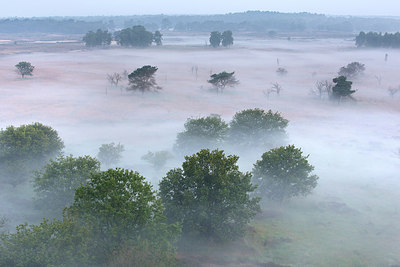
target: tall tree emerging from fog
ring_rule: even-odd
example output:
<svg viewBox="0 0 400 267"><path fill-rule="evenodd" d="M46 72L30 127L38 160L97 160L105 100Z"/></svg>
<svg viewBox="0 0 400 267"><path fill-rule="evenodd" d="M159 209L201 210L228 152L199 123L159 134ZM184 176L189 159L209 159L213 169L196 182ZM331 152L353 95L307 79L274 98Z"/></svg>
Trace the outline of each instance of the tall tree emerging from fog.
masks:
<svg viewBox="0 0 400 267"><path fill-rule="evenodd" d="M221 33L217 31L212 31L214 32L211 32L209 40L210 41L210 45L213 47L219 47L221 43L222 39L222 37Z"/></svg>
<svg viewBox="0 0 400 267"><path fill-rule="evenodd" d="M197 236L218 241L227 241L236 239L244 234L247 223L260 211L259 202L260 198L251 198L249 194L256 189L250 182L251 178L251 173L244 173L240 172L237 164L238 157L233 155L225 156L224 152L219 150L212 151L204 149L194 155L185 157L185 161L180 168L174 169L168 172L166 176L160 181L160 195L165 207L165 213L168 219L172 222L182 222L184 233L189 236Z"/></svg>
<svg viewBox="0 0 400 267"><path fill-rule="evenodd" d="M143 93L146 91L156 91L161 89L161 87L157 86L157 84L154 76L158 69L156 66L153 66L147 65L137 69L130 74L128 76L129 84L129 88L128 86L127 90L139 91Z"/></svg>
<svg viewBox="0 0 400 267"><path fill-rule="evenodd" d="M58 135L57 131L40 123L37 122L29 125L22 125L18 127L10 126L5 129L0 131L0 180L15 186L25 181L29 180L33 170L39 169L51 158L58 155L64 147L64 143Z"/></svg>
<svg viewBox="0 0 400 267"><path fill-rule="evenodd" d="M100 162L96 159L89 156L79 157L76 158L71 155L69 156L61 156L49 162L40 172L36 172L33 183L36 194L35 203L38 209L43 210L48 216L55 217L61 217L63 209L73 203L75 191L76 188L87 183L91 175L100 171Z"/></svg>
<svg viewBox="0 0 400 267"><path fill-rule="evenodd" d="M254 109L248 109L236 113L230 123L230 128L228 140L231 145L240 148L248 149L250 147L256 147L265 149L266 147L270 148L282 142L286 136L286 132L285 130L289 121L282 117L280 113L269 110L267 112L261 109L256 108Z"/></svg>
<svg viewBox="0 0 400 267"><path fill-rule="evenodd" d="M122 30L115 33L115 39L119 45L124 46L142 47L146 47L151 45L153 41L153 34L145 29L146 28L140 25L136 25L131 28L122 29Z"/></svg>
<svg viewBox="0 0 400 267"><path fill-rule="evenodd" d="M111 44L112 39L111 32L110 34L107 30L103 31L100 29L99 28L96 32L90 31L83 37L83 41L84 41L86 46L89 47L103 46L107 46Z"/></svg>
<svg viewBox="0 0 400 267"><path fill-rule="evenodd" d="M310 173L315 169L308 161L308 156L303 156L301 149L296 148L294 145L287 145L289 146L273 149L263 154L261 160L258 160L254 166L253 171L254 176L253 181L258 186L256 190L256 194L261 197L265 197L271 199L281 201L297 196L305 196L311 193L311 192L317 185L318 176Z"/></svg>
<svg viewBox="0 0 400 267"><path fill-rule="evenodd" d="M23 62L20 62L16 65L14 66L17 68L17 72L22 76L23 79L26 76L30 76L34 75L32 74L35 67L29 62L21 61Z"/></svg>
<svg viewBox="0 0 400 267"><path fill-rule="evenodd" d="M352 94L357 91L353 90L351 90L352 84L352 82L351 81L347 81L347 78L344 76L340 76L338 77L333 79L333 81L335 84L332 88L332 98L337 101L340 102L342 98L346 97L350 97L351 99L351 94Z"/></svg>
<svg viewBox="0 0 400 267"><path fill-rule="evenodd" d="M212 78L207 82L213 85L217 91L217 92L221 91L221 94L223 91L227 86L232 87L238 84L239 82L234 75L236 73L234 72L229 73L224 71L225 72L222 72L217 74L213 74L209 77Z"/></svg>
<svg viewBox="0 0 400 267"><path fill-rule="evenodd" d="M233 45L233 41L234 41L232 34L232 31L228 30L222 33L222 45L225 47L229 47L227 46Z"/></svg>
<svg viewBox="0 0 400 267"><path fill-rule="evenodd" d="M221 145L225 138L228 131L228 124L222 120L219 116L210 116L196 119L190 118L185 123L183 132L178 133L176 142L174 148L178 153L185 155L191 154L196 152L203 148L208 148L213 149L217 148Z"/></svg>

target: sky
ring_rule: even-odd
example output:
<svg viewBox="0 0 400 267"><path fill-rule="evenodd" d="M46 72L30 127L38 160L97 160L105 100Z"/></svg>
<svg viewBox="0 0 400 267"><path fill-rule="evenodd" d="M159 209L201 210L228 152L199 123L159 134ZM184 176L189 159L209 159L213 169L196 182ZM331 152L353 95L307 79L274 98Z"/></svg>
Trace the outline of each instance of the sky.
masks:
<svg viewBox="0 0 400 267"><path fill-rule="evenodd" d="M161 14L173 15L178 14L222 14L234 12L241 12L251 10L288 12L306 12L333 15L378 16L400 16L400 1L398 0L326 0L281 0L277 1L259 0L248 0L244 1L230 0L199 0L195 1L169 0L112 0L114 1L106 0L1 0L2 4L0 11L0 17L30 17L53 16L83 16L106 15L128 15Z"/></svg>

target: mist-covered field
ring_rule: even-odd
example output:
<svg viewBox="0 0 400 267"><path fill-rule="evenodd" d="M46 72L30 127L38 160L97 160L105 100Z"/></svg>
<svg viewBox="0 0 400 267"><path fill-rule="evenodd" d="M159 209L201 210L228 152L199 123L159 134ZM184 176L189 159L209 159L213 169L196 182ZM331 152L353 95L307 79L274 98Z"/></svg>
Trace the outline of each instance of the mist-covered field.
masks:
<svg viewBox="0 0 400 267"><path fill-rule="evenodd" d="M244 36L237 36L233 47L215 49L205 46L208 36L177 36L165 37L163 46L143 49L117 48L47 52L15 53L9 47L0 57L0 128L40 122L56 129L66 145L65 154L96 156L101 144L114 142L123 144L125 148L120 167L136 170L148 178L157 189L159 179L171 168L180 166L183 159L176 158L168 163L164 170L156 171L140 158L149 151L172 150L177 133L182 131L186 119L218 114L228 122L236 112L250 108L260 108L279 112L289 121L287 142L303 149L319 178L318 185L311 196L293 199L278 206L264 201L263 212L252 222L245 239L227 247L207 248L195 252L185 251L181 257L199 259L198 264L254 266L262 262L273 262L285 265L302 266L392 266L400 265L400 94L390 97L387 88L399 86L400 51L388 49L356 49L352 39L266 39ZM34 223L40 220L32 210L31 200L33 193L29 183L13 188L9 185L0 185L0 215L7 215L9 230L26 221ZM353 81L355 101L334 102L313 93L317 81L334 79L340 67L354 61L365 63L366 73ZM135 93L126 91L126 79L118 88L107 82L107 74L126 71L130 72L144 65L158 66L156 81L163 89L158 93ZM217 94L207 82L211 74L223 71L234 72L240 83ZM35 67L34 76L23 79L16 74L14 65L21 61L31 62ZM241 171L251 171L253 164L262 156L246 150L239 161ZM276 82L283 86L280 95L272 94L267 98L264 93ZM278 65L287 69L288 74L283 76L276 75Z"/></svg>

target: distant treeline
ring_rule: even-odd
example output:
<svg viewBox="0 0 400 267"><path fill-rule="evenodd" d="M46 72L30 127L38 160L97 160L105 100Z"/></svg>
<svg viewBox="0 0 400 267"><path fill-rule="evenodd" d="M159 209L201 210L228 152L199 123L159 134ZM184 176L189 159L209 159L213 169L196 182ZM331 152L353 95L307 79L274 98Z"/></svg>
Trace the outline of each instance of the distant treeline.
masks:
<svg viewBox="0 0 400 267"><path fill-rule="evenodd" d="M118 16L76 17L33 18L29 19L6 19L0 20L0 32L36 32L85 33L92 29L101 29L113 31L131 27L135 25L142 25L151 31L160 30L167 30L183 32L201 32L222 31L225 29L230 29L235 32L267 32L271 31L290 32L310 32L317 31L350 33L362 31L393 32L400 28L400 19L394 18L373 18L351 17L332 17L324 15L307 13L287 13L256 11L247 11L247 12L218 15L152 15Z"/></svg>
<svg viewBox="0 0 400 267"><path fill-rule="evenodd" d="M395 34L389 33L385 33L385 34L374 32L370 32L366 33L364 32L360 32L358 36L356 38L356 45L359 47L381 47L400 48L400 34L399 32L393 33Z"/></svg>
<svg viewBox="0 0 400 267"><path fill-rule="evenodd" d="M76 34L80 34L85 33L92 29L96 29L100 28L103 29L107 28L107 25L101 21L91 21L93 22L79 20L69 19L61 19L45 18L41 19L35 18L26 18L22 19L6 19L0 20L0 32L3 33L55 33Z"/></svg>

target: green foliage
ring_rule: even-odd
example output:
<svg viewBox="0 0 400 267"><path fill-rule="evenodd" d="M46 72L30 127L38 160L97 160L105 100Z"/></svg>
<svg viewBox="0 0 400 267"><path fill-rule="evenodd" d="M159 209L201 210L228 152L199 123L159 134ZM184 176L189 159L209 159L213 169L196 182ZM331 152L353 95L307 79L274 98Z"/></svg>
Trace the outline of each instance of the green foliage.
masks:
<svg viewBox="0 0 400 267"><path fill-rule="evenodd" d="M342 97L347 97L347 96L351 97L351 93L352 94L357 91L353 90L351 90L352 84L352 82L351 81L347 81L347 78L344 76L340 76L338 77L333 79L333 81L335 84L332 89L332 99L337 99L339 103Z"/></svg>
<svg viewBox="0 0 400 267"><path fill-rule="evenodd" d="M256 185L258 185L256 193L260 196L275 200L282 201L297 196L305 196L311 193L311 192L317 185L318 176L309 174L315 169L307 160L309 156L303 156L301 149L296 148L294 145L287 145L289 146L273 149L263 154L261 160L258 160L254 166L253 171L253 180Z"/></svg>
<svg viewBox="0 0 400 267"><path fill-rule="evenodd" d="M249 193L253 192L255 188L250 182L252 174L240 172L237 164L238 156L225 156L224 151L203 149L196 154L187 157L181 168L170 170L160 183L160 195L165 207L165 212L169 220L174 222L181 221L183 225L183 232L190 235L196 235L218 241L226 241L235 239L243 236L247 224L260 210L258 203L260 198L250 198Z"/></svg>
<svg viewBox="0 0 400 267"><path fill-rule="evenodd" d="M222 45L225 47L227 47L234 44L233 43L234 40L232 36L232 31L228 30L222 33Z"/></svg>
<svg viewBox="0 0 400 267"><path fill-rule="evenodd" d="M164 151L160 151L152 152L150 151L146 154L141 157L141 159L146 161L153 165L154 168L159 169L163 168L168 160L172 159L173 157L173 155L169 152L165 150Z"/></svg>
<svg viewBox="0 0 400 267"><path fill-rule="evenodd" d="M365 71L365 65L358 62L352 62L345 67L341 67L341 68L338 73L340 76L344 76L347 78L355 78L360 75Z"/></svg>
<svg viewBox="0 0 400 267"><path fill-rule="evenodd" d="M17 226L15 233L2 234L0 237L0 266L14 267L19 266L87 266L90 261L90 257L87 252L88 240L89 235L86 228L79 226L74 222L70 220L58 221L53 221L45 220L38 225L29 225L25 224Z"/></svg>
<svg viewBox="0 0 400 267"><path fill-rule="evenodd" d="M127 28L123 29L122 30L115 33L115 39L119 45L124 46L142 47L146 47L150 46L153 41L153 34L145 29L146 28L140 25L136 25L131 28Z"/></svg>
<svg viewBox="0 0 400 267"><path fill-rule="evenodd" d="M23 62L20 62L16 65L14 66L17 68L17 72L22 76L23 79L26 75L31 76L32 76L32 73L35 67L29 62L21 61Z"/></svg>
<svg viewBox="0 0 400 267"><path fill-rule="evenodd" d="M213 85L216 89L218 93L218 91L224 92L223 91L227 85L228 86L232 87L239 83L238 82L235 77L234 74L236 72L232 72L230 73L223 71L225 72L222 72L217 74L213 74L209 77L212 78L207 82Z"/></svg>
<svg viewBox="0 0 400 267"><path fill-rule="evenodd" d="M102 144L99 149L99 151L97 157L101 163L107 167L117 164L120 162L122 155L121 155L124 150L124 146L120 143L116 144L114 142L107 144Z"/></svg>
<svg viewBox="0 0 400 267"><path fill-rule="evenodd" d="M151 243L150 247L160 248L164 249L164 253L170 257L174 256L175 250L173 243L180 232L180 228L178 224L168 225L164 223L163 207L152 188L139 173L121 169L109 170L92 175L91 179L85 186L81 186L76 189L74 204L66 212L81 224L90 227L91 231L91 245L90 253L94 258L96 263L102 263L107 262L111 259L111 255L119 250L126 243L140 244L144 239ZM159 250L154 250L154 257L159 257L156 252Z"/></svg>
<svg viewBox="0 0 400 267"><path fill-rule="evenodd" d="M107 30L103 31L100 29L99 28L96 32L90 31L83 37L83 41L84 41L86 46L89 47L103 46L107 46L111 44L112 39L111 34Z"/></svg>
<svg viewBox="0 0 400 267"><path fill-rule="evenodd" d="M161 89L161 87L157 86L157 84L154 76L156 72L159 69L155 66L146 65L142 67L135 70L135 71L128 75L129 85L130 86L126 89L128 90L139 91L143 93L146 91L150 91L152 90L156 91Z"/></svg>
<svg viewBox="0 0 400 267"><path fill-rule="evenodd" d="M270 109L267 113L261 109L256 108L254 109L248 109L236 113L230 123L229 140L230 144L234 146L246 148L251 147L272 147L277 143L281 143L286 136L285 128L287 127L288 121L277 112L273 113Z"/></svg>
<svg viewBox="0 0 400 267"><path fill-rule="evenodd" d="M154 35L153 36L153 40L156 44L158 46L162 45L162 37L163 35L159 32L161 31L155 31Z"/></svg>
<svg viewBox="0 0 400 267"><path fill-rule="evenodd" d="M221 145L225 138L228 131L228 124L222 120L219 116L210 116L197 119L187 119L187 120L184 126L185 130L182 132L178 133L177 138L174 149L179 152L186 155L191 154L203 148L216 148Z"/></svg>
<svg viewBox="0 0 400 267"><path fill-rule="evenodd" d="M51 158L61 153L64 146L63 142L58 135L57 131L40 123L37 122L29 125L22 125L19 127L10 126L5 129L0 131L0 180L4 182L9 183L15 186L29 179L32 170L39 169Z"/></svg>
<svg viewBox="0 0 400 267"><path fill-rule="evenodd" d="M400 32L392 33L387 33L387 32L384 34L375 32L371 32L365 33L362 30L356 38L356 43L357 47L380 47L395 48L399 48L400 46Z"/></svg>
<svg viewBox="0 0 400 267"><path fill-rule="evenodd" d="M222 37L221 33L217 31L212 31L214 32L211 32L209 40L210 41L210 45L215 48L215 47L219 47L221 43L222 39Z"/></svg>
<svg viewBox="0 0 400 267"><path fill-rule="evenodd" d="M81 185L85 185L91 174L95 173L100 171L100 163L97 159L87 156L74 158L71 154L69 157L61 156L54 160L51 160L41 171L36 173L34 179L33 184L36 194L36 206L50 216L60 217L64 208L72 204L74 199L75 189Z"/></svg>

